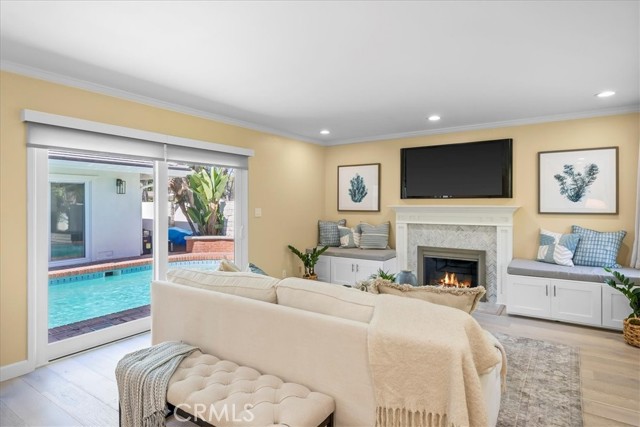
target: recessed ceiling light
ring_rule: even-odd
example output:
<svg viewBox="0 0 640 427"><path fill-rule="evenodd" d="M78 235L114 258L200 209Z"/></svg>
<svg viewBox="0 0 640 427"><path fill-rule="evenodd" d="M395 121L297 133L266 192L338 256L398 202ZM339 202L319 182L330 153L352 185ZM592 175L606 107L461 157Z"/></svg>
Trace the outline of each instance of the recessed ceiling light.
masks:
<svg viewBox="0 0 640 427"><path fill-rule="evenodd" d="M320 134L325 135L329 135L331 133L328 129L324 129L320 131Z"/></svg>
<svg viewBox="0 0 640 427"><path fill-rule="evenodd" d="M612 91L603 91L595 95L598 97L601 98L609 97L615 95L616 92Z"/></svg>
<svg viewBox="0 0 640 427"><path fill-rule="evenodd" d="M438 121L442 118L440 116L436 115L432 115L428 117L428 120L431 121Z"/></svg>

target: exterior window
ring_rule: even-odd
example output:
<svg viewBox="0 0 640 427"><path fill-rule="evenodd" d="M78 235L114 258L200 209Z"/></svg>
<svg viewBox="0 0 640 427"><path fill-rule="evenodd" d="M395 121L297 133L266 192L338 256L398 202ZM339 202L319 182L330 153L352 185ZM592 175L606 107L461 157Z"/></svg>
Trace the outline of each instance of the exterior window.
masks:
<svg viewBox="0 0 640 427"><path fill-rule="evenodd" d="M51 190L51 199L50 252L49 261L57 261L86 258L85 201L85 183L72 183L52 182L50 186Z"/></svg>

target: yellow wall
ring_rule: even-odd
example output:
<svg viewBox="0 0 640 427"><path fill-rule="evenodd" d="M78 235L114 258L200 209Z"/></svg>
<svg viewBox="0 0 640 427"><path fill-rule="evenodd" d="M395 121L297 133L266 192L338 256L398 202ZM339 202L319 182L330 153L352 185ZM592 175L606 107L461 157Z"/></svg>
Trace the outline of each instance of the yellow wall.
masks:
<svg viewBox="0 0 640 427"><path fill-rule="evenodd" d="M324 148L319 146L165 110L14 74L2 72L0 76L0 355L0 366L24 360L27 353L27 271L26 140L25 125L20 119L21 110L29 109L190 138L255 149L255 155L249 163L249 259L278 278L286 268L289 275L297 272L298 264L285 246L289 243L301 248L313 244L317 237L316 222L324 207L324 199L318 196L324 194ZM254 207L262 207L262 218L253 217Z"/></svg>
<svg viewBox="0 0 640 427"><path fill-rule="evenodd" d="M250 148L256 151L249 168L249 258L274 276L280 276L283 270L296 275L299 264L287 250L286 244L307 248L315 242L317 234L316 219L347 218L351 226L362 220L374 223L395 218L388 206L395 204L501 204L522 206L516 214L514 251L516 256L530 258L535 255L538 227L565 232L573 223L600 230L628 230L618 260L628 264L633 241L639 132L639 115L635 114L495 129L331 147L327 148L111 97L13 74L1 72L0 80L0 366L24 360L27 352L27 321L26 298L27 286L26 207L26 132L19 115L22 109L35 110L179 136ZM400 148L405 147L492 139L514 138L514 199L462 199L446 201L415 200L403 201L399 199ZM538 151L620 146L619 215L537 215L536 159ZM339 213L336 204L337 165L382 163L381 213ZM253 213L256 207L262 208L262 218L254 218Z"/></svg>
<svg viewBox="0 0 640 427"><path fill-rule="evenodd" d="M448 205L472 204L477 205L513 205L520 206L514 217L514 257L532 258L536 256L539 227L559 232L568 232L572 223L601 231L627 230L619 256L619 262L628 265L634 237L635 204L637 195L636 182L638 163L639 129L639 113L613 116L464 132L330 147L326 155L326 172L325 218L330 219L346 218L350 226L362 221L374 223L390 220L393 234L394 211L387 207L393 205L417 205L421 204ZM511 137L514 141L513 160L513 199L508 199L400 200L400 148L498 139ZM619 215L554 215L537 213L537 152L544 151L619 146ZM343 213L337 211L337 165L381 163L381 213ZM395 237L391 236L391 245L395 244Z"/></svg>

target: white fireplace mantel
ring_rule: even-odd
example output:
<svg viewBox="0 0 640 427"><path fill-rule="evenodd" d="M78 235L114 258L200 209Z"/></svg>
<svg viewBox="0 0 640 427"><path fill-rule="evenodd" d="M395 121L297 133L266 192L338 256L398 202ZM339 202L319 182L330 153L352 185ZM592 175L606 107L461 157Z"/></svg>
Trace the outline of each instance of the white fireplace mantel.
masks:
<svg viewBox="0 0 640 427"><path fill-rule="evenodd" d="M480 205L395 205L390 207L396 211L396 248L398 269L406 269L408 261L407 256L409 251L408 244L408 224L415 224L454 225L484 226L496 227L497 276L497 303L504 303L506 299L506 281L507 267L513 256L513 215L520 206Z"/></svg>

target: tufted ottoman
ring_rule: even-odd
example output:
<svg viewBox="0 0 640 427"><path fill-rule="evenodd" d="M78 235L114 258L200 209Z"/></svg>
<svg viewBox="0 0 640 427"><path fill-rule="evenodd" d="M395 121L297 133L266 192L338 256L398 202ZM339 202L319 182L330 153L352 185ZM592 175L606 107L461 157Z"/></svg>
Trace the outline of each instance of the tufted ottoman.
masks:
<svg viewBox="0 0 640 427"><path fill-rule="evenodd" d="M171 409L175 409L176 418L183 420L187 419L199 425L221 427L249 426L253 427L266 426L313 427L324 426L333 427L334 399L322 393L313 392L304 386L293 383L286 383L272 375L263 375L254 369L238 365L230 361L221 360L214 356L195 351L181 362L170 380L167 395L167 400Z"/></svg>

